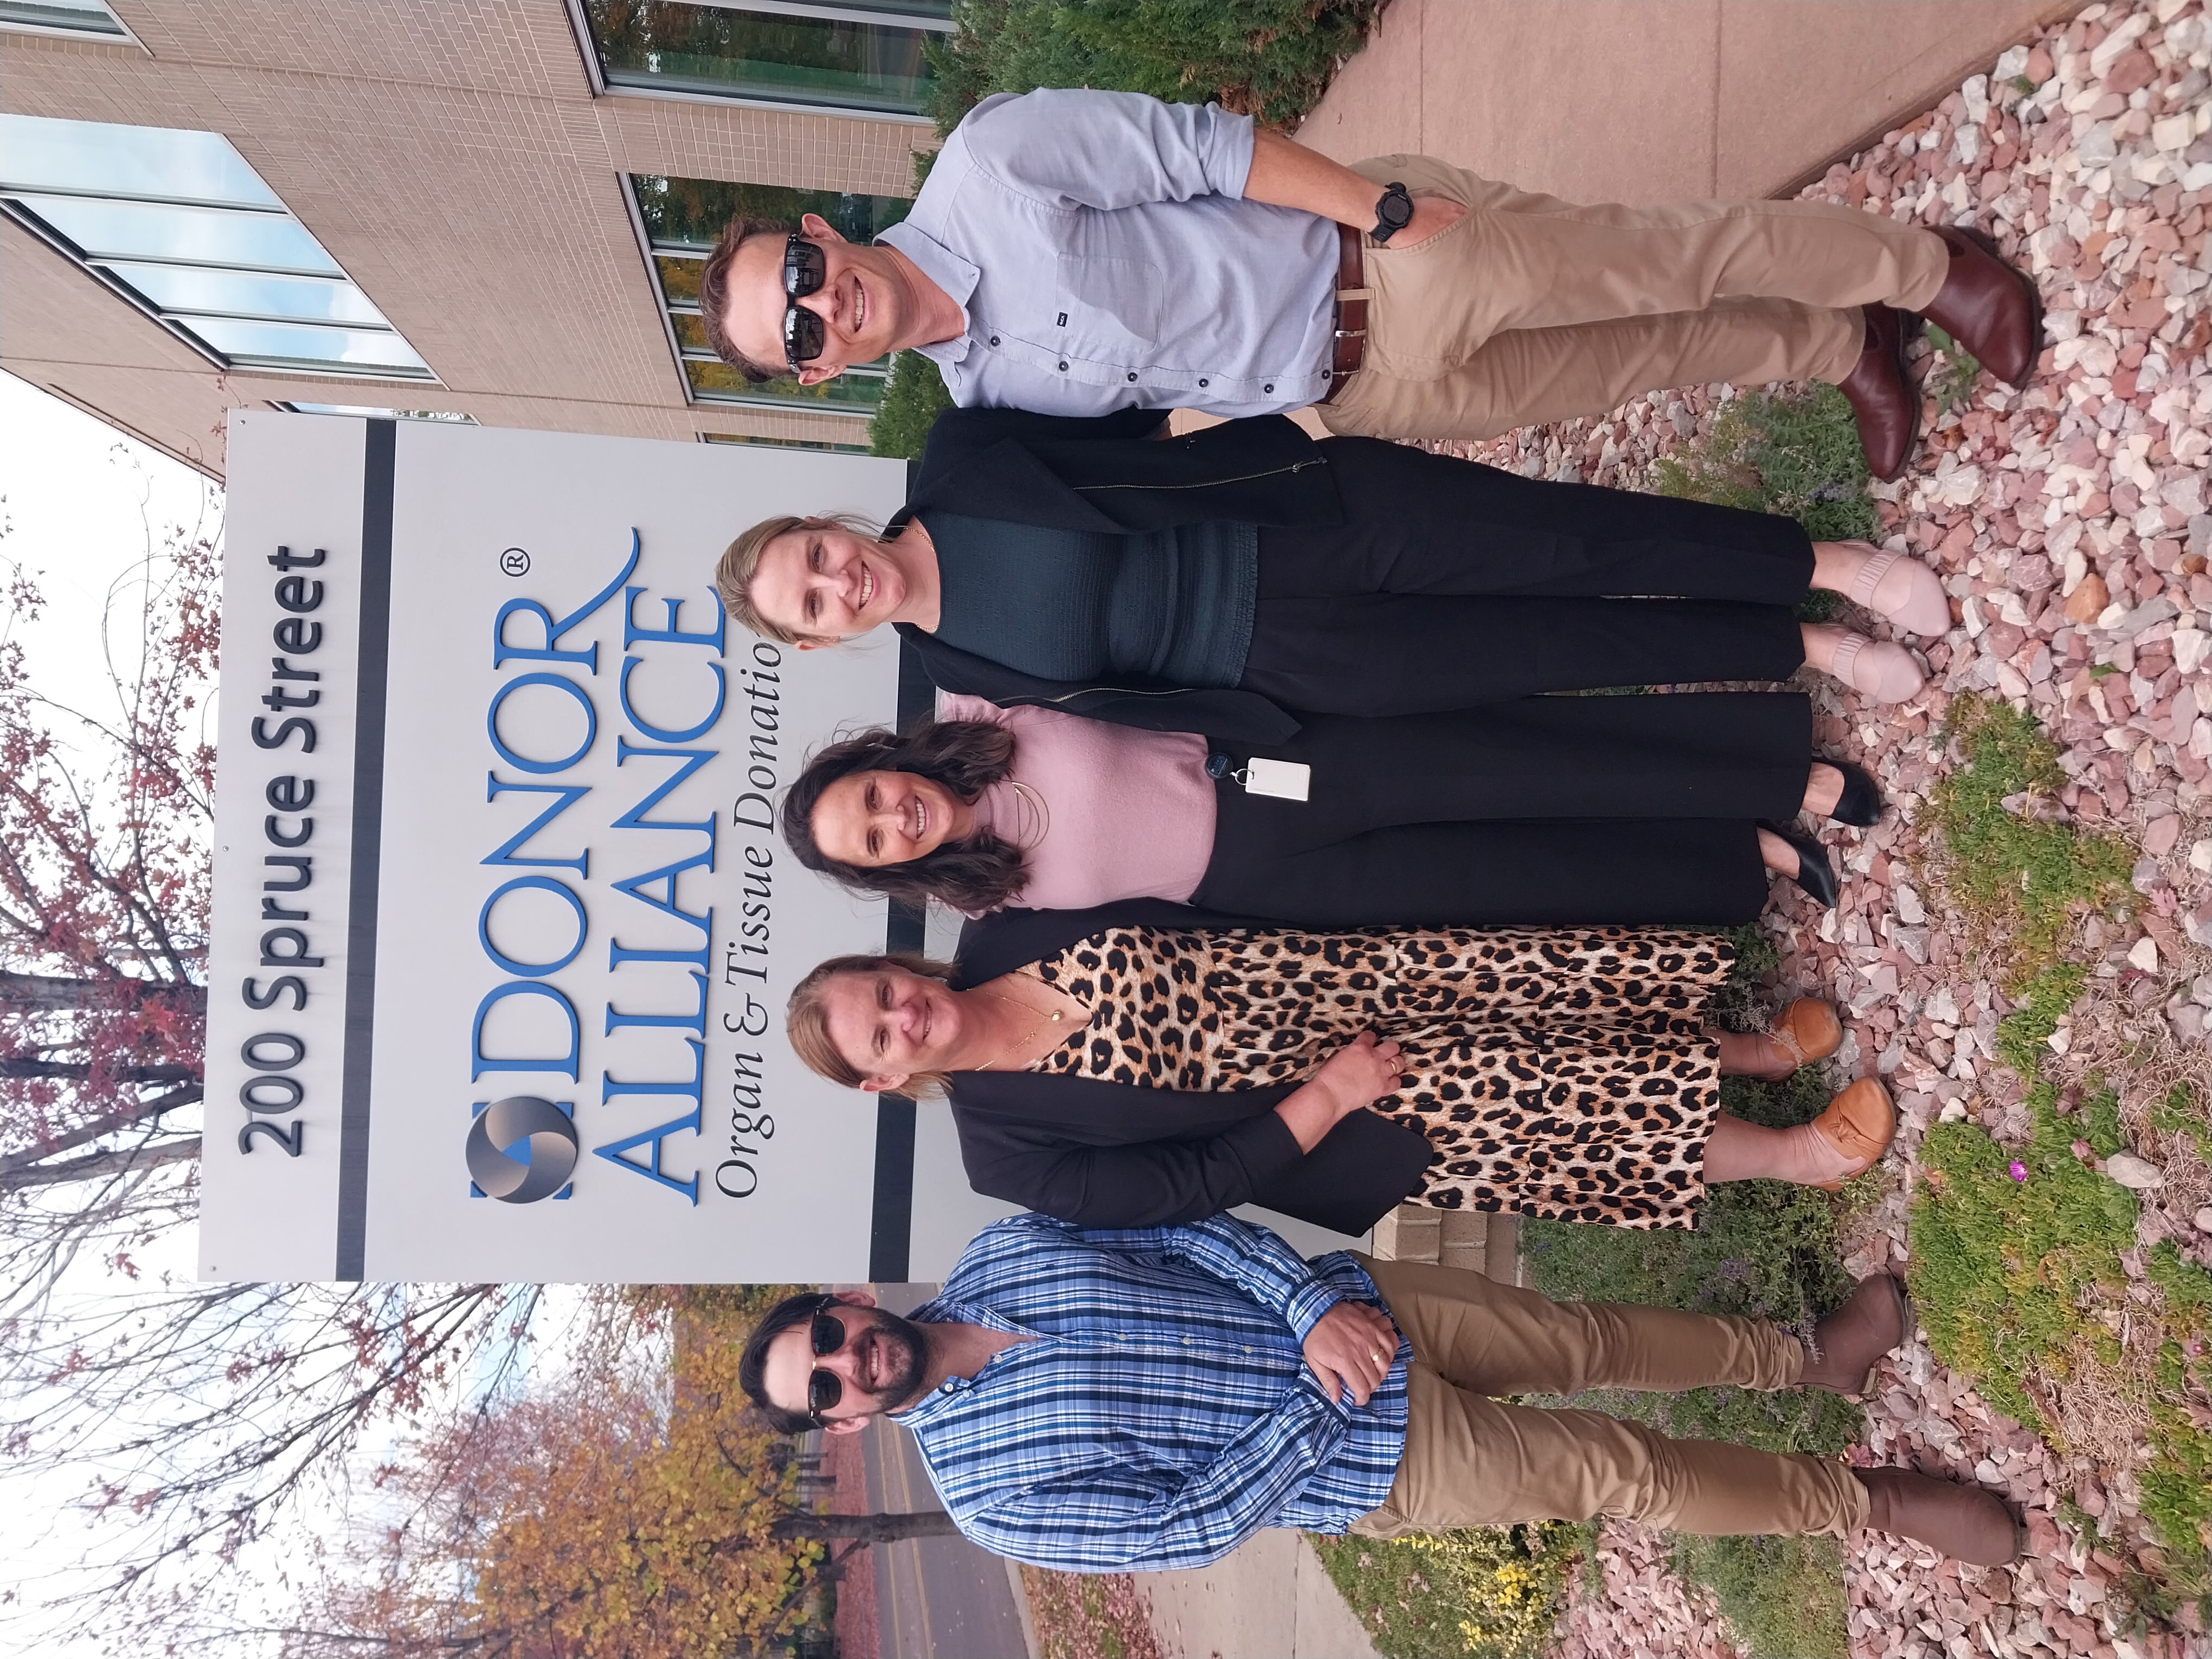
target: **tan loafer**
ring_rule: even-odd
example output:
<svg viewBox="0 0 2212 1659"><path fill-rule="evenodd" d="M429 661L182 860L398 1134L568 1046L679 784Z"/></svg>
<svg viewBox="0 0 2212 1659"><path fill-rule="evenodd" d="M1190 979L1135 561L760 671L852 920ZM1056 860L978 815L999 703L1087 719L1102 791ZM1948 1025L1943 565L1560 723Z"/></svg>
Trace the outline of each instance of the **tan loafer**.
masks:
<svg viewBox="0 0 2212 1659"><path fill-rule="evenodd" d="M1905 702L1919 695L1925 678L1908 652L1893 641L1875 641L1856 633L1847 633L1836 645L1829 672L1838 681L1877 702L1893 704Z"/></svg>
<svg viewBox="0 0 2212 1659"><path fill-rule="evenodd" d="M1787 1058L1787 1064L1779 1068L1753 1073L1766 1081L1782 1081L1800 1067L1833 1054L1840 1047L1843 1033L1839 1020L1831 1004L1815 998L1801 998L1793 1001L1771 1024L1765 1035Z"/></svg>
<svg viewBox="0 0 2212 1659"><path fill-rule="evenodd" d="M1826 1191L1838 1191L1844 1182L1863 1173L1887 1152L1896 1127L1896 1109L1884 1085L1876 1078L1861 1078L1835 1097L1812 1124L1816 1133L1841 1156L1852 1161L1854 1167L1835 1179L1814 1184Z"/></svg>

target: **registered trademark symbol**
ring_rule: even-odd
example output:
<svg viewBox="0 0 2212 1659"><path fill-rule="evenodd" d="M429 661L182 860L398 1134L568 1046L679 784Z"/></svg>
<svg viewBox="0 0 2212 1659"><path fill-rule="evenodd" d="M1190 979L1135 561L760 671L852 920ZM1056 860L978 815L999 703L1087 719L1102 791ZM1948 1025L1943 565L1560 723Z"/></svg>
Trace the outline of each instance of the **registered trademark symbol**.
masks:
<svg viewBox="0 0 2212 1659"><path fill-rule="evenodd" d="M512 546L501 554L500 567L507 575L518 578L526 574L531 567L531 557L525 549Z"/></svg>

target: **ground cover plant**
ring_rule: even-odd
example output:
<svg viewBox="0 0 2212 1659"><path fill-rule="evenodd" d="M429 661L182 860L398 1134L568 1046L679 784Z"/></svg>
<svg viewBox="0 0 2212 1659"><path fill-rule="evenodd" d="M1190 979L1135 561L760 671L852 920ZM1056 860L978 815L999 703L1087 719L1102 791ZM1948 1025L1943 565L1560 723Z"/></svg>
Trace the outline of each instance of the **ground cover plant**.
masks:
<svg viewBox="0 0 2212 1659"><path fill-rule="evenodd" d="M1537 1659L1549 1650L1549 1639L1576 1565L1591 1549L1593 1528L1564 1522L1545 1522L1496 1528L1479 1528L1384 1541L1352 1536L1313 1540L1330 1577L1356 1612L1379 1650L1392 1659Z"/></svg>
<svg viewBox="0 0 2212 1659"><path fill-rule="evenodd" d="M2143 1513L2163 1546L2162 1571L2124 1584L2142 1622L2170 1614L2182 1598L2212 1603L2212 1279L2165 1240L2141 1247L2139 1197L2106 1172L2115 1156L2130 1154L2117 1091L2099 1076L2069 1085L2056 1074L2052 1037L2091 980L2075 943L2075 921L2128 898L2134 849L2115 836L2090 834L2037 810L2065 781L2055 746L2031 717L1997 704L1960 699L1949 726L1960 763L1930 792L1933 821L1943 838L1929 872L1973 933L1982 954L2020 1000L1998 1026L1997 1055L2027 1085L2027 1142L2010 1145L1966 1119L1934 1123L1919 1153L1923 1180L1911 1208L1911 1275L1930 1347L1996 1406L2061 1452L2138 1466ZM2177 1132L2203 1121L2202 1105L2180 1085L2160 1104L2156 1125Z"/></svg>
<svg viewBox="0 0 2212 1659"><path fill-rule="evenodd" d="M931 111L945 131L984 95L1042 88L1093 87L1140 92L1170 101L1213 102L1277 126L1294 125L1317 100L1341 58L1358 50L1382 0L954 0L955 32L929 52L937 79Z"/></svg>

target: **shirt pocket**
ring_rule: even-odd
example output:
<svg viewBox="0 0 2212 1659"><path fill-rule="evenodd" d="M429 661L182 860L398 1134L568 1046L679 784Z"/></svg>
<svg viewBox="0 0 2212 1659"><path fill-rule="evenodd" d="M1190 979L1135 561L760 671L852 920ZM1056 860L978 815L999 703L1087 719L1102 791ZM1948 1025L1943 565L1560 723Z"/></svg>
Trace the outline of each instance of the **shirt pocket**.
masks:
<svg viewBox="0 0 2212 1659"><path fill-rule="evenodd" d="M1062 341L1068 350L1085 357L1133 365L1152 362L1161 340L1166 283L1164 272L1149 261L1064 254L1057 258L1055 289L1059 297L1047 338Z"/></svg>

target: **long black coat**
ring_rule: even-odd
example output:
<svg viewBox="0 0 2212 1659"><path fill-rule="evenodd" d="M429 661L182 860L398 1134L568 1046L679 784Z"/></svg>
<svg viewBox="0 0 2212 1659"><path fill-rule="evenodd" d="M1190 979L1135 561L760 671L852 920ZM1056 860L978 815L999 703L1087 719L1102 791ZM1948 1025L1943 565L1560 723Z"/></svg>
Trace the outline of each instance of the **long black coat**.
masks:
<svg viewBox="0 0 2212 1659"><path fill-rule="evenodd" d="M1433 1150L1420 1133L1364 1111L1344 1118L1311 1153L1304 1153L1273 1109L1297 1085L1198 1094L1034 1073L985 1072L953 1074L950 1103L967 1172L975 1191L1087 1226L1142 1226L1185 1224L1245 1203L1254 1203L1344 1233L1361 1233L1415 1190ZM956 988L966 988L1053 955L1107 927L1146 926L1181 929L1279 925L1212 915L1160 901L1136 901L1083 911L999 911L969 923L961 934Z"/></svg>
<svg viewBox="0 0 2212 1659"><path fill-rule="evenodd" d="M1155 410L1131 410L1097 418L1053 417L1007 410L951 410L934 423L916 471L907 513L933 507L967 516L1068 531L1136 533L1202 522L1328 526L1343 523L1342 505L1322 447L1287 417L1267 416L1234 421L1180 438L1152 439L1164 418ZM1221 741L1260 745L1279 743L1298 729L1298 721L1269 699L1247 690L1145 685L1097 687L1037 678L946 645L922 629L900 623L896 630L917 655L933 683L945 690L983 696L1001 706L1036 702L1145 730L1203 732Z"/></svg>

